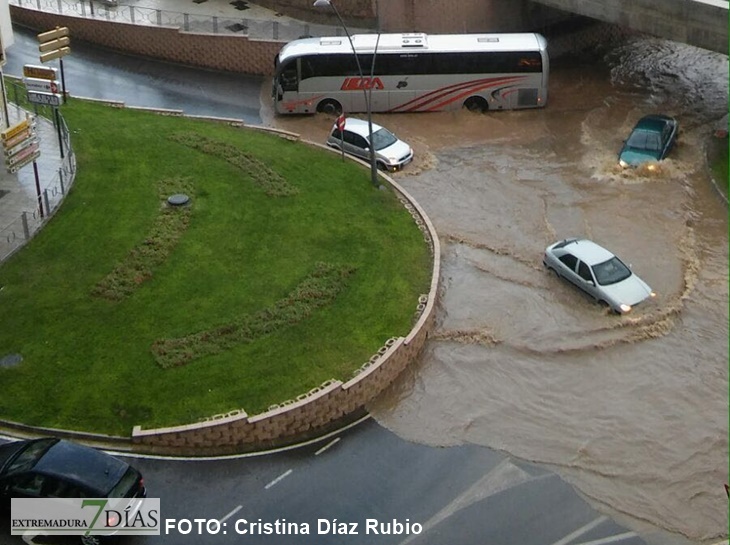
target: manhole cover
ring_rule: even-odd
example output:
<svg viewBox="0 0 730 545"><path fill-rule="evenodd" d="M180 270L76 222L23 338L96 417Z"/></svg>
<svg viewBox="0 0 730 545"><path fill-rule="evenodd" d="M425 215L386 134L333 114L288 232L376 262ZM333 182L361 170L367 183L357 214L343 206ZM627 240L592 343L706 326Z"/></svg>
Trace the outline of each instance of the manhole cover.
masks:
<svg viewBox="0 0 730 545"><path fill-rule="evenodd" d="M182 194L176 194L171 196L167 200L169 205L175 206L180 206L188 204L190 199L188 195Z"/></svg>
<svg viewBox="0 0 730 545"><path fill-rule="evenodd" d="M20 354L9 354L0 359L0 368L8 368L16 366L21 363L23 358Z"/></svg>
<svg viewBox="0 0 730 545"><path fill-rule="evenodd" d="M229 30L233 32L240 32L248 29L247 28L246 26L239 23L236 23L226 27Z"/></svg>

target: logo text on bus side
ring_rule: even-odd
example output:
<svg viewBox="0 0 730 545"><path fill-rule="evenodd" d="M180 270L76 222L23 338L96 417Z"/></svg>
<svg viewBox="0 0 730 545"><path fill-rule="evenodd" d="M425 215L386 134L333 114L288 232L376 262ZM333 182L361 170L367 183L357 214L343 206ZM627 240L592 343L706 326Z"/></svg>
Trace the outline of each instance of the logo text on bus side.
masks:
<svg viewBox="0 0 730 545"><path fill-rule="evenodd" d="M348 77L343 82L340 90L346 91L350 91L374 89L384 89L384 85L379 77L372 78Z"/></svg>

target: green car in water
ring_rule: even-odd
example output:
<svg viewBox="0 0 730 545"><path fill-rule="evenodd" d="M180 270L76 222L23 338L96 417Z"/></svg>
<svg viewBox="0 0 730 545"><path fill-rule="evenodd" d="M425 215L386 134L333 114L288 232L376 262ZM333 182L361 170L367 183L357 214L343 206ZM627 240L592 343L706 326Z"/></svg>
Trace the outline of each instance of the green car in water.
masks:
<svg viewBox="0 0 730 545"><path fill-rule="evenodd" d="M663 160L676 142L678 130L678 122L672 117L664 115L656 114L643 117L636 124L621 150L619 154L619 166L624 167L636 167L645 163L657 162Z"/></svg>

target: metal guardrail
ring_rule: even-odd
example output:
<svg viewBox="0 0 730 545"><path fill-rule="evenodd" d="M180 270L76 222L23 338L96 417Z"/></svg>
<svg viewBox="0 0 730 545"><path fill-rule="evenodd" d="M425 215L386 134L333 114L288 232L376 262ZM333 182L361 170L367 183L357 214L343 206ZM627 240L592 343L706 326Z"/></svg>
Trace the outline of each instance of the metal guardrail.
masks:
<svg viewBox="0 0 730 545"><path fill-rule="evenodd" d="M71 145L69 129L62 115L55 116L50 106L37 106L29 109L25 100L25 89L20 83L6 82L6 90L10 103L9 108L14 110L15 117L20 119L27 113L32 113L42 119L41 122L53 123L53 130L61 136L56 143L55 134L53 149L57 153L63 150L63 159L59 158L57 170L38 169L38 188L40 192L40 205L33 198L25 199L25 205L19 205L18 214L9 224L0 226L0 261L4 260L27 243L35 234L55 213L68 192L75 178L76 168L76 159ZM45 136L50 138L48 131ZM44 211L41 215L40 206ZM22 175L18 172L15 176Z"/></svg>

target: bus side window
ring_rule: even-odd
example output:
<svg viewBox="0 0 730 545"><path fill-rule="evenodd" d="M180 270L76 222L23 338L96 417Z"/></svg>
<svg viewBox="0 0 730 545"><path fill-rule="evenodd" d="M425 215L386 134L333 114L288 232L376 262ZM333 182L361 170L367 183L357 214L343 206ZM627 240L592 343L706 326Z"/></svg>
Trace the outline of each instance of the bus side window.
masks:
<svg viewBox="0 0 730 545"><path fill-rule="evenodd" d="M287 91L298 91L298 82L297 78L296 67L291 69L287 69L283 71L280 76L280 81L282 90Z"/></svg>

